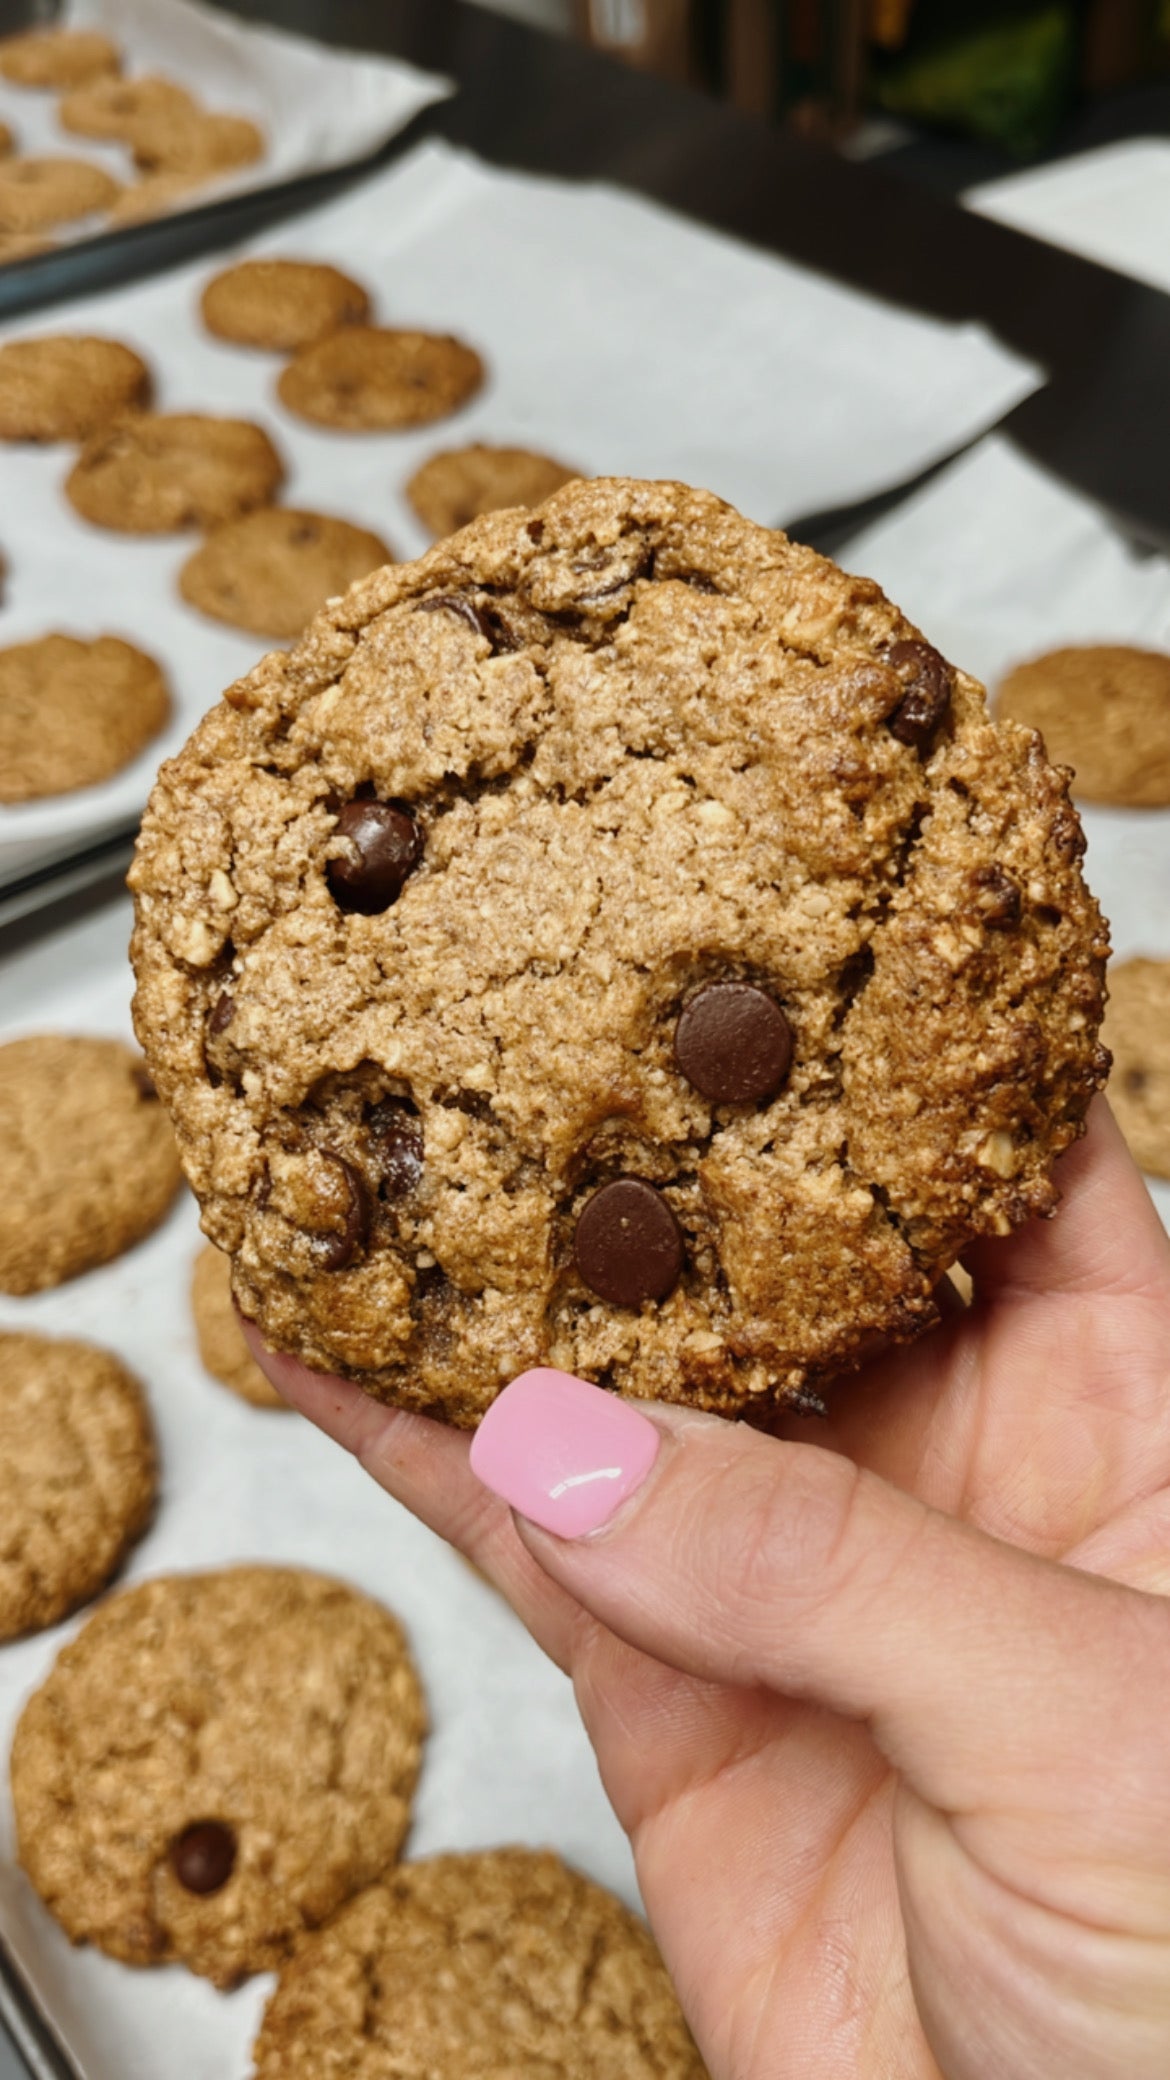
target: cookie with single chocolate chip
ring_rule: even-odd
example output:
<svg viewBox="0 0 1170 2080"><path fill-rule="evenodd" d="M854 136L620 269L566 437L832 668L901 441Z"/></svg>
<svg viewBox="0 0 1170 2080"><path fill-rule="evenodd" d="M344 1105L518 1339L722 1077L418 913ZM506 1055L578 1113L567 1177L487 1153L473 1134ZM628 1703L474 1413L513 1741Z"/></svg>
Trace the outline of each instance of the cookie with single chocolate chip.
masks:
<svg viewBox="0 0 1170 2080"><path fill-rule="evenodd" d="M235 344L288 353L315 342L345 325L363 323L369 313L369 298L362 286L330 264L284 259L243 260L213 277L202 293L200 308L205 324L214 335Z"/></svg>
<svg viewBox="0 0 1170 2080"><path fill-rule="evenodd" d="M436 537L446 536L486 513L514 506L534 507L580 474L545 456L524 449L474 444L434 455L424 462L407 483L406 496L423 525Z"/></svg>
<svg viewBox="0 0 1170 2080"><path fill-rule="evenodd" d="M338 2080L431 2074L454 2080L535 2073L569 2080L704 2080L704 2069L650 1931L619 1900L547 1851L505 1848L404 1864L354 1900L304 1943L282 1971L254 2048L255 2080L317 2080L326 2068Z"/></svg>
<svg viewBox="0 0 1170 2080"><path fill-rule="evenodd" d="M190 603L215 618L259 634L288 639L299 634L316 610L359 578L393 559L392 552L378 535L332 516L281 507L263 509L227 522L215 529L185 563L179 577L180 592Z"/></svg>
<svg viewBox="0 0 1170 2080"><path fill-rule="evenodd" d="M208 176L250 164L263 157L265 146L263 131L247 118L238 115L208 112L197 109L187 111L173 110L142 116L136 121L130 141L136 165L146 172Z"/></svg>
<svg viewBox="0 0 1170 2080"><path fill-rule="evenodd" d="M118 772L155 737L166 721L171 703L164 673L152 657L118 638L104 635L91 642L55 633L34 641L0 650L0 803L37 799L96 784Z"/></svg>
<svg viewBox="0 0 1170 2080"><path fill-rule="evenodd" d="M12 35L0 40L0 74L15 84L35 88L65 90L120 70L121 58L117 45L97 31L59 28L49 28Z"/></svg>
<svg viewBox="0 0 1170 2080"><path fill-rule="evenodd" d="M966 1242L1054 1210L1053 1160L1078 1134L1107 1062L1097 1042L1107 935L1080 873L1080 823L1034 732L988 720L982 687L944 659L872 584L677 484L573 483L536 511L488 515L412 564L384 569L319 614L291 655L271 655L225 696L159 778L133 866L137 1029L172 1114L208 1234L232 1255L235 1293L266 1339L389 1400L473 1426L507 1377L544 1362L648 1396L765 1418L861 1357L874 1337L909 1338L935 1319L932 1287Z"/></svg>
<svg viewBox="0 0 1170 2080"><path fill-rule="evenodd" d="M0 1045L0 1291L21 1295L52 1287L121 1253L149 1233L167 1212L181 1180L173 1133L139 1057L120 1041L100 1037L41 1034Z"/></svg>
<svg viewBox="0 0 1170 2080"><path fill-rule="evenodd" d="M1000 686L996 712L1041 731L1050 757L1074 769L1073 792L1086 800L1128 807L1170 807L1170 654L1120 645L1065 648L1047 654L1012 670Z"/></svg>
<svg viewBox="0 0 1170 2080"><path fill-rule="evenodd" d="M102 77L75 88L60 101L57 118L66 131L96 139L133 142L139 124L199 113L198 104L192 95L176 81L162 75L143 75L129 80L116 75Z"/></svg>
<svg viewBox="0 0 1170 2080"><path fill-rule="evenodd" d="M277 386L281 401L295 415L340 431L392 431L422 425L455 412L475 394L485 377L480 355L455 338L421 332L349 325L298 351L283 372Z"/></svg>
<svg viewBox="0 0 1170 2080"><path fill-rule="evenodd" d="M0 440L49 442L84 440L121 413L148 404L151 385L150 370L134 351L116 340L77 335L55 335L0 344Z"/></svg>
<svg viewBox="0 0 1170 2080"><path fill-rule="evenodd" d="M94 524L121 531L153 533L212 527L272 500L283 479L283 464L264 429L248 421L194 414L157 415L145 413L123 419L96 435L85 445L66 482L66 494L78 513Z"/></svg>
<svg viewBox="0 0 1170 2080"><path fill-rule="evenodd" d="M104 169L83 160L61 156L14 157L0 162L0 232L29 233L108 209L119 195L119 185Z"/></svg>
<svg viewBox="0 0 1170 2080"><path fill-rule="evenodd" d="M212 1244L206 1244L197 1257L192 1276L191 1298L201 1360L207 1371L240 1398L256 1406L281 1409L287 1407L253 1359L244 1338L232 1300L229 1259Z"/></svg>
<svg viewBox="0 0 1170 2080"><path fill-rule="evenodd" d="M149 1519L155 1497L156 1471L153 1437L142 1388L114 1356L89 1344L0 1331L0 1642L53 1625L98 1592L108 1581Z"/></svg>
<svg viewBox="0 0 1170 2080"><path fill-rule="evenodd" d="M63 1652L22 1713L12 1749L12 1788L21 1863L72 1941L90 1943L128 1964L180 1962L223 1987L280 1963L300 1937L394 1863L406 1831L425 1726L420 1688L401 1628L388 1611L343 1583L298 1569L244 1566L148 1581L105 1600Z"/></svg>
<svg viewBox="0 0 1170 2080"><path fill-rule="evenodd" d="M1146 1172L1170 1178L1170 960L1139 958L1111 967L1109 975L1109 1001L1103 1036L1114 1057L1109 1087L1110 1103L1136 1161Z"/></svg>

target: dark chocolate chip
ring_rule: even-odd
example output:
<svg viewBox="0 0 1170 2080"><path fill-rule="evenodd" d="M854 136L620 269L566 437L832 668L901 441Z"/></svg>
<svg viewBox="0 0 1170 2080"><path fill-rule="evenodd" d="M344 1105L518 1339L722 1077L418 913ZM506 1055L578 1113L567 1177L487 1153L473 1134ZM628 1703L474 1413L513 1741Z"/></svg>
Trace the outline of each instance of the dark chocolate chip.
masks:
<svg viewBox="0 0 1170 2080"><path fill-rule="evenodd" d="M369 916L382 913L393 904L422 856L425 841L418 825L405 809L383 800L353 800L342 808L337 818L336 833L352 842L357 858L334 858L327 863L326 876L332 896L342 910Z"/></svg>
<svg viewBox="0 0 1170 2080"><path fill-rule="evenodd" d="M574 1258L582 1281L600 1298L617 1306L635 1307L648 1300L662 1300L673 1290L683 1266L683 1237L674 1213L664 1197L650 1183L635 1177L621 1177L595 1191L578 1216L574 1239Z"/></svg>
<svg viewBox="0 0 1170 2080"><path fill-rule="evenodd" d="M232 1829L219 1821L209 1820L193 1823L171 1841L169 1858L173 1872L186 1891L199 1896L206 1896L221 1890L231 1876L235 1865L237 1850L236 1838Z"/></svg>
<svg viewBox="0 0 1170 2080"><path fill-rule="evenodd" d="M235 1006L233 996L225 990L218 997L209 1014L207 1030L210 1035L217 1036L225 1030L233 1018Z"/></svg>
<svg viewBox="0 0 1170 2080"><path fill-rule="evenodd" d="M906 691L886 721L891 733L900 742L921 752L928 749L948 709L952 691L950 668L940 654L929 644L915 640L905 640L894 644L887 653L887 661L902 681Z"/></svg>
<svg viewBox="0 0 1170 2080"><path fill-rule="evenodd" d="M681 576L679 581L702 593L719 597L719 587L705 574L698 572L692 572Z"/></svg>
<svg viewBox="0 0 1170 2080"><path fill-rule="evenodd" d="M497 608L487 602L473 601L466 593L434 596L419 603L417 611L448 611L463 619L472 629L490 643L494 652L510 652L520 647L515 634Z"/></svg>
<svg viewBox="0 0 1170 2080"><path fill-rule="evenodd" d="M371 1112L369 1125L381 1174L380 1191L382 1198L393 1200L404 1197L416 1188L422 1175L424 1144L420 1121L400 1103L387 1099Z"/></svg>
<svg viewBox="0 0 1170 2080"><path fill-rule="evenodd" d="M1071 864L1085 853L1086 841L1078 814L1070 805L1065 804L1054 814L1051 830L1052 845L1060 858Z"/></svg>
<svg viewBox="0 0 1170 2080"><path fill-rule="evenodd" d="M369 1196L364 1178L355 1166L333 1150L321 1149L320 1153L338 1167L344 1179L347 1191L347 1205L341 1230L315 1237L319 1262L324 1270L333 1271L347 1267L367 1242L370 1222Z"/></svg>
<svg viewBox="0 0 1170 2080"><path fill-rule="evenodd" d="M696 1090L716 1103L754 1103L772 1097L781 1087L789 1071L793 1049L792 1032L784 1012L769 993L753 983L732 981L709 984L688 1001L677 1022L674 1043L676 1065Z"/></svg>
<svg viewBox="0 0 1170 2080"><path fill-rule="evenodd" d="M976 906L981 920L988 929L1011 930L1019 924L1022 908L1021 892L1018 884L1008 872L997 863L973 870L971 879L976 891Z"/></svg>
<svg viewBox="0 0 1170 2080"><path fill-rule="evenodd" d="M134 1085L140 1098L146 1101L157 1101L158 1095L157 1089L151 1076L145 1065L136 1065L131 1072Z"/></svg>

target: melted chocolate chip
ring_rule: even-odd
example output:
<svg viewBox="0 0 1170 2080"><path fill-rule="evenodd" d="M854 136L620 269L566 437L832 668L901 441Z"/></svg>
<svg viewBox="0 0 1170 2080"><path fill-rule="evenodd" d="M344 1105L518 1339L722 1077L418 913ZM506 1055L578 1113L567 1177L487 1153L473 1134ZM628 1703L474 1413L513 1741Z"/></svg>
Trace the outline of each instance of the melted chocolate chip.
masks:
<svg viewBox="0 0 1170 2080"><path fill-rule="evenodd" d="M951 674L947 663L931 645L915 640L905 640L894 644L887 653L887 661L902 681L906 691L886 721L892 735L900 742L921 752L928 749L949 707L951 696Z"/></svg>
<svg viewBox="0 0 1170 2080"><path fill-rule="evenodd" d="M158 1097L157 1089L151 1076L145 1065L136 1065L131 1072L133 1082L139 1097L145 1101L157 1101Z"/></svg>
<svg viewBox="0 0 1170 2080"><path fill-rule="evenodd" d="M1071 805L1066 804L1059 808L1053 818L1051 830L1051 838L1054 849L1065 862L1072 863L1085 854L1086 842L1079 817Z"/></svg>
<svg viewBox="0 0 1170 2080"><path fill-rule="evenodd" d="M462 619L477 633L490 643L495 653L515 651L519 646L517 638L499 610L487 602L473 600L466 594L435 595L419 603L417 611L448 611Z"/></svg>
<svg viewBox="0 0 1170 2080"><path fill-rule="evenodd" d="M198 1896L206 1896L221 1890L233 1872L237 1852L236 1838L231 1828L213 1819L192 1824L171 1841L168 1857L174 1874L185 1890Z"/></svg>
<svg viewBox="0 0 1170 2080"><path fill-rule="evenodd" d="M344 1179L347 1192L347 1204L342 1229L315 1237L318 1259L323 1270L334 1271L347 1267L367 1243L370 1223L369 1196L364 1178L355 1166L332 1150L324 1149L319 1152L338 1167Z"/></svg>
<svg viewBox="0 0 1170 2080"><path fill-rule="evenodd" d="M357 858L334 858L327 863L326 878L335 901L343 911L365 915L381 914L394 903L423 854L424 841L421 829L404 808L378 800L354 799L342 808L337 819L337 833L352 842Z"/></svg>
<svg viewBox="0 0 1170 2080"><path fill-rule="evenodd" d="M1019 924L1022 907L1021 891L1013 877L997 863L974 870L971 877L976 893L976 906L981 920L988 929L1011 930Z"/></svg>
<svg viewBox="0 0 1170 2080"><path fill-rule="evenodd" d="M375 1107L370 1116L369 1124L381 1175L379 1190L383 1199L394 1200L404 1197L416 1188L422 1175L424 1142L421 1124L402 1104L388 1100Z"/></svg>
<svg viewBox="0 0 1170 2080"><path fill-rule="evenodd" d="M230 993L225 991L220 994L212 1008L208 1018L207 1029L210 1036L219 1036L227 1027L233 1018L235 1006L234 999Z"/></svg>
<svg viewBox="0 0 1170 2080"><path fill-rule="evenodd" d="M792 1031L782 1009L765 990L752 983L729 981L707 985L687 1002L676 1025L674 1048L676 1064L688 1081L704 1096L717 1103L754 1103L771 1097L780 1089L789 1071L793 1049Z"/></svg>
<svg viewBox="0 0 1170 2080"><path fill-rule="evenodd" d="M636 1307L648 1300L662 1300L673 1290L682 1269L684 1253L682 1233L672 1210L659 1191L643 1179L622 1176L594 1192L578 1216L574 1238L574 1256L578 1272L586 1286L600 1298L617 1306Z"/></svg>

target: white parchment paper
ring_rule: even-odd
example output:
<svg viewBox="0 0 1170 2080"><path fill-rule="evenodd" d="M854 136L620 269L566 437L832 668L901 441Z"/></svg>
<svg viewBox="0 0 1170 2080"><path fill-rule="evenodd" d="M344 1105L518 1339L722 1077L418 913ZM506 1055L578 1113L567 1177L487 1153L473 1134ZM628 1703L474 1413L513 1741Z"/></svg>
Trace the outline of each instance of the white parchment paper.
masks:
<svg viewBox="0 0 1170 2080"><path fill-rule="evenodd" d="M1132 138L984 183L967 191L963 199L973 211L1137 278L1163 291L1170 290L1170 140L1157 137Z"/></svg>

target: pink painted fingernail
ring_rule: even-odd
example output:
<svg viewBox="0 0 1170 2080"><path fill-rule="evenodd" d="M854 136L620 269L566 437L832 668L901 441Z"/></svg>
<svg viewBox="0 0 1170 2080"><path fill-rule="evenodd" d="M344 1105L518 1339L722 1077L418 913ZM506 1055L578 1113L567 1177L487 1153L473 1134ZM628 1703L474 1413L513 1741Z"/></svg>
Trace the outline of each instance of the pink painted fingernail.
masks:
<svg viewBox="0 0 1170 2080"><path fill-rule="evenodd" d="M538 1367L517 1377L490 1407L472 1441L470 1463L478 1479L528 1520L565 1539L578 1538L603 1526L645 1479L657 1454L660 1436L656 1426L614 1394L559 1370Z"/></svg>

